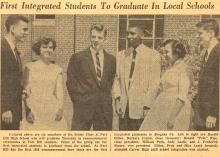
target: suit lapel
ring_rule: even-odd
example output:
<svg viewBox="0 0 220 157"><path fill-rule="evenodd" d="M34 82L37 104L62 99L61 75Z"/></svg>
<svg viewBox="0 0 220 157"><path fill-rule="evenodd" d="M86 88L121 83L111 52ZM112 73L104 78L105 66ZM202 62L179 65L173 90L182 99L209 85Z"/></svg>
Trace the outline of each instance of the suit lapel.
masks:
<svg viewBox="0 0 220 157"><path fill-rule="evenodd" d="M211 51L210 55L205 63L207 65L213 61L213 58L215 58L216 52L220 50L218 50L219 48L220 43L218 43Z"/></svg>
<svg viewBox="0 0 220 157"><path fill-rule="evenodd" d="M17 67L18 67L19 70L19 66L14 54L8 42L4 37L3 39L3 43L8 51L8 53L10 60L12 63L13 64Z"/></svg>
<svg viewBox="0 0 220 157"><path fill-rule="evenodd" d="M123 59L121 64L123 65L123 74L125 83L126 91L128 91L129 77L130 69L131 65L130 58L132 54L131 52L133 51L129 48L130 49L125 50L124 53Z"/></svg>
<svg viewBox="0 0 220 157"><path fill-rule="evenodd" d="M141 61L141 57L143 57L144 53L145 53L147 52L143 52L142 47L143 45L142 44L137 48L136 49L137 55L136 56L134 70L132 77L130 80L130 85L129 89L131 87L133 83L135 78L138 74L139 70L140 70L139 65L142 64Z"/></svg>
<svg viewBox="0 0 220 157"><path fill-rule="evenodd" d="M106 51L104 50L103 49L104 56L103 60L104 58L103 63L103 72L101 80L101 86L107 79L107 75L109 72L108 73L109 67L108 65L110 65L109 60L107 56L108 55Z"/></svg>
<svg viewBox="0 0 220 157"><path fill-rule="evenodd" d="M134 80L138 72L139 68L138 66L139 66L140 63L141 65L140 60L141 51L137 51L137 53L135 61L134 71L131 79L130 80L130 85L129 89L131 87Z"/></svg>
<svg viewBox="0 0 220 157"><path fill-rule="evenodd" d="M94 78L96 83L99 85L99 82L98 81L96 72L95 67L92 56L90 49L88 49L87 53L88 65L91 73Z"/></svg>
<svg viewBox="0 0 220 157"><path fill-rule="evenodd" d="M111 70L111 64L109 59L108 56L107 52L104 50L103 49L104 56L103 71L101 82L101 84L102 86L107 79L108 78L108 74L111 72L108 70Z"/></svg>
<svg viewBox="0 0 220 157"><path fill-rule="evenodd" d="M216 54L219 50L220 44L219 42L211 51L211 52L207 60L208 61L205 61L205 57L204 57L201 65L200 74L198 75L203 76L205 72L207 69L208 66L209 68L210 63L211 65L214 58L215 60Z"/></svg>

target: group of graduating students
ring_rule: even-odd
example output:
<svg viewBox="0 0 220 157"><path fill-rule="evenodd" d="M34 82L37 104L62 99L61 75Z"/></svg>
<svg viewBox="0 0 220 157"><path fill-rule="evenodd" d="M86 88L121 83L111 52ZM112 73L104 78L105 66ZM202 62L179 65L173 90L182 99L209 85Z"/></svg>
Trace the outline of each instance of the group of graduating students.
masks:
<svg viewBox="0 0 220 157"><path fill-rule="evenodd" d="M32 50L40 57L37 61L28 63L22 66L19 50L17 48L17 44L23 42L29 33L28 24L29 20L25 17L21 15L9 15L5 23L7 34L1 41L1 130L69 130L64 115L64 84L66 86L73 105L74 114L72 120L71 130L90 130L91 126L95 130L112 130L113 112L115 111L119 118L119 130L134 130L150 131L181 130L186 131L191 129L192 117L192 106L188 96L192 80L188 66L184 59L187 53L187 51L184 44L178 40L172 39L167 40L163 43L164 53L169 65L165 72L161 75L161 58L159 52L150 48L143 44L142 40L144 35L144 31L139 25L129 25L127 32L128 48L116 53L116 57L107 52L104 48L107 36L107 30L103 24L95 24L90 27L90 45L83 51L75 53L70 58L67 70L67 79L65 84L63 80L64 70L59 66L51 62L51 56L56 48L56 42L53 38L47 37L42 37L32 45ZM200 22L196 26L199 39L205 53L201 65L198 84L197 105L193 107L193 115L197 117L193 122L193 129L198 130L219 130L219 62L220 44L218 40L219 30L218 22L212 19ZM23 109L26 113L21 115Z"/></svg>

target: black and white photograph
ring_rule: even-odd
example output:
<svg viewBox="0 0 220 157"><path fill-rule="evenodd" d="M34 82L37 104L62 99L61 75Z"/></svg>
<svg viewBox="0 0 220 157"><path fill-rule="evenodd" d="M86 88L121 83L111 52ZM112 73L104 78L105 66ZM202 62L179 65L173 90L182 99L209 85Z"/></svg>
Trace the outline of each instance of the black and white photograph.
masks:
<svg viewBox="0 0 220 157"><path fill-rule="evenodd" d="M91 15L75 14L1 14L1 130L11 130L86 131L219 131L219 69L220 37L219 33L220 15L193 15L149 14L119 14L107 15L95 14Z"/></svg>

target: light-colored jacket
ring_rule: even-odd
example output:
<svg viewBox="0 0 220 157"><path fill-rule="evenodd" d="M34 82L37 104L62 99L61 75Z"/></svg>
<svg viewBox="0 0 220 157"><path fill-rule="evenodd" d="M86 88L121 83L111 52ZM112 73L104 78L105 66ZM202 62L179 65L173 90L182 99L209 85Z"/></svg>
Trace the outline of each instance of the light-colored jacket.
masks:
<svg viewBox="0 0 220 157"><path fill-rule="evenodd" d="M126 62L131 60L133 48L126 49L118 53L116 59L116 66L117 68L116 73L116 77L113 86L113 94L114 98L120 97L120 106L122 110L124 116L127 104L129 104L129 117L133 119L138 119L143 118L143 107L146 106L151 108L151 106L156 96L158 89L160 81L160 75L161 69L160 60L160 56L158 52L145 46L143 43L136 48L137 52L134 71L131 79L130 80L130 86L128 87L129 82L129 78L130 68L131 65L127 66Z"/></svg>

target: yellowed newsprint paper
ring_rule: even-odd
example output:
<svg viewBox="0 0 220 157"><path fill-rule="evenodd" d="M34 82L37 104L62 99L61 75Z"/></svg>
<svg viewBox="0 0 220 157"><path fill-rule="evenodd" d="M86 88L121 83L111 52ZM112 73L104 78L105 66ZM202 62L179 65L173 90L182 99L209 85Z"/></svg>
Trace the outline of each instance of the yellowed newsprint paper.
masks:
<svg viewBox="0 0 220 157"><path fill-rule="evenodd" d="M25 0L0 0L1 42L1 86L0 157L21 156L41 157L76 156L106 156L116 157L120 156L133 157L169 156L180 157L216 157L220 156L219 113L219 73L220 35L219 31L220 19L220 0L214 0L109 0Z"/></svg>

